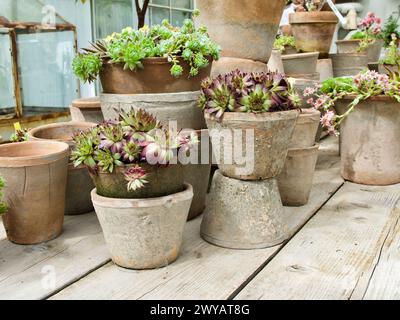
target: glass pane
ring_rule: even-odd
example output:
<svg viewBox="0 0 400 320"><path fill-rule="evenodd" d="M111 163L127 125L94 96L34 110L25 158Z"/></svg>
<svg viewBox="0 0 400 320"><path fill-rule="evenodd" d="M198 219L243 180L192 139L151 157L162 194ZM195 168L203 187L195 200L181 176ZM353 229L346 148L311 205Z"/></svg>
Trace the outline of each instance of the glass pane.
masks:
<svg viewBox="0 0 400 320"><path fill-rule="evenodd" d="M64 32L52 32L29 34L21 34L17 36L18 54L20 73L21 87L24 110L39 110L39 108L65 108L69 106L72 101L77 98L77 82L71 68L72 60L75 55L74 44L74 32L66 31Z"/></svg>
<svg viewBox="0 0 400 320"><path fill-rule="evenodd" d="M14 88L12 70L12 60L10 42L9 33L0 33L0 96L0 103L1 113L5 112L4 108L10 108L14 109L9 112L14 112L15 105L16 105L14 97Z"/></svg>
<svg viewBox="0 0 400 320"><path fill-rule="evenodd" d="M172 10L172 20L171 24L175 26L182 26L184 20L189 18L191 17L191 13L190 12L186 12L174 10Z"/></svg>
<svg viewBox="0 0 400 320"><path fill-rule="evenodd" d="M169 6L169 0L152 0L151 3L151 4L155 4L160 5Z"/></svg>
<svg viewBox="0 0 400 320"><path fill-rule="evenodd" d="M104 38L114 32L120 32L124 28L128 26L137 27L133 25L133 21L132 0L94 0L94 9L95 33L96 39Z"/></svg>
<svg viewBox="0 0 400 320"><path fill-rule="evenodd" d="M193 0L171 0L171 7L175 8L190 9L194 9L193 6Z"/></svg>
<svg viewBox="0 0 400 320"><path fill-rule="evenodd" d="M169 9L160 8L156 8L152 7L154 8L150 8L150 19L151 25L161 24L161 22L165 19L169 20L170 19L169 14Z"/></svg>

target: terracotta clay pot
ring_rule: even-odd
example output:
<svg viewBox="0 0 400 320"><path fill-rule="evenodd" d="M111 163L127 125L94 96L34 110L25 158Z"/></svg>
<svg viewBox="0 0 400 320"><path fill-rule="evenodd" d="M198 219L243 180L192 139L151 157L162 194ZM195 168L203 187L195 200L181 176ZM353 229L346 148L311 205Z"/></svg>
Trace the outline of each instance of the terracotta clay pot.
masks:
<svg viewBox="0 0 400 320"><path fill-rule="evenodd" d="M329 57L329 59L319 59L317 63L317 74L318 72L320 76L319 81L322 82L328 79L333 78L333 66L332 61Z"/></svg>
<svg viewBox="0 0 400 320"><path fill-rule="evenodd" d="M215 172L212 184L209 201L203 215L203 219L201 225L201 235L204 240L211 243L222 247L236 249L256 249L274 246L282 242L288 238L289 234L287 226L284 221L282 213L283 208L279 193L277 182L275 178L258 181L242 181L224 176L219 169Z"/></svg>
<svg viewBox="0 0 400 320"><path fill-rule="evenodd" d="M276 35L278 30L279 24L285 5L286 0L254 0L250 1L234 0L196 0L196 6L201 12L200 16L196 19L196 23L200 25L205 25L211 38L223 48L222 56L246 59L267 63L270 57Z"/></svg>
<svg viewBox="0 0 400 320"><path fill-rule="evenodd" d="M147 94L127 95L101 94L101 104L103 115L106 120L118 118L118 110L128 111L132 108L141 108L152 114L165 125L168 125L169 121L176 121L177 129L191 129L198 130L207 128L202 114L202 110L198 107L199 90L192 92L171 93L163 94Z"/></svg>
<svg viewBox="0 0 400 320"><path fill-rule="evenodd" d="M313 178L318 157L318 153L319 145L318 144L307 148L289 149L284 168L281 173L277 178L279 190L282 202L284 206L302 206L308 203L309 198L313 182Z"/></svg>
<svg viewBox="0 0 400 320"><path fill-rule="evenodd" d="M104 172L90 173L97 190L98 195L109 198L132 199L140 199L158 197L164 196L175 193L180 192L184 189L184 178L182 165L178 164L162 165L150 165L146 163L140 163L140 165L146 172L148 174L146 180L148 181L143 188L135 191L127 191L127 182L124 176L125 171L129 168L129 165L120 166L115 168L113 173Z"/></svg>
<svg viewBox="0 0 400 320"><path fill-rule="evenodd" d="M65 206L65 198L69 149L66 143L52 141L30 141L0 145L0 175L6 180L6 186L4 190L4 198L9 207L7 213L3 215L3 220L8 239L16 244L36 244L56 238L62 231Z"/></svg>
<svg viewBox="0 0 400 320"><path fill-rule="evenodd" d="M84 122L99 123L104 120L101 110L100 100L99 97L94 97L92 98L86 98L78 99L73 101L71 107L70 105L70 110L72 121L77 122Z"/></svg>
<svg viewBox="0 0 400 320"><path fill-rule="evenodd" d="M378 72L384 74L390 75L393 72L399 72L399 67L396 65L385 65L379 64L378 67Z"/></svg>
<svg viewBox="0 0 400 320"><path fill-rule="evenodd" d="M310 53L302 53L287 55L282 55L282 60L284 68L285 74L289 77L295 77L292 75L306 74L311 75L316 73L317 64L319 53L317 52Z"/></svg>
<svg viewBox="0 0 400 320"><path fill-rule="evenodd" d="M257 61L250 60L246 59L235 58L225 57L221 57L218 61L214 61L212 67L211 73L211 77L214 78L221 74L225 74L238 69L243 72L247 72L249 73L254 72L256 73L267 72L268 68L267 64Z"/></svg>
<svg viewBox="0 0 400 320"><path fill-rule="evenodd" d="M350 39L346 40L340 40L336 41L337 46L339 54L344 53L362 53L367 55L368 57L368 63L371 63L379 61L381 52L384 44L384 41L380 39L375 40L375 42L367 47L365 51L366 52L360 52L358 51L361 41L362 40L356 39Z"/></svg>
<svg viewBox="0 0 400 320"><path fill-rule="evenodd" d="M180 77L176 78L171 75L170 71L172 64L168 62L167 58L147 58L142 60L143 68L132 71L123 69L123 64L109 63L104 63L100 74L100 78L104 93L115 94L133 94L156 93L170 93L177 92L196 91L200 90L202 80L210 75L211 69L211 59L208 66L199 70L199 74L194 77L189 76L190 67L188 63L180 59L180 64L183 68L183 73Z"/></svg>
<svg viewBox="0 0 400 320"><path fill-rule="evenodd" d="M92 193L92 198L96 212L102 228L107 245L110 251L113 262L121 267L133 269L150 269L163 267L175 261L178 257L181 248L183 232L193 195L192 187L186 183L183 191L163 197L148 199L112 199L99 196L94 189Z"/></svg>
<svg viewBox="0 0 400 320"><path fill-rule="evenodd" d="M320 117L321 115L320 111L313 109L302 109L302 112L300 113L296 123L292 137L291 143L289 146L290 149L299 148L308 148L313 146L314 144L320 121Z"/></svg>
<svg viewBox="0 0 400 320"><path fill-rule="evenodd" d="M323 11L319 12L297 12L289 15L289 19L294 38L295 38L296 46L297 50L304 52L320 52L320 58L324 58L328 57L333 37L338 21L338 19L334 13L329 11Z"/></svg>
<svg viewBox="0 0 400 320"><path fill-rule="evenodd" d="M271 112L256 114L251 113L225 112L223 116L219 121L205 112L205 117L211 139L214 154L219 168L224 175L232 178L244 180L255 180L272 178L279 174L283 167L289 145L299 111L295 110L280 112Z"/></svg>
<svg viewBox="0 0 400 320"><path fill-rule="evenodd" d="M87 213L93 211L93 207L90 195L91 191L94 187L94 185L85 166L83 165L75 168L71 162L68 167L67 189L66 193L65 214L68 215L74 215ZM83 130L87 130L96 125L95 123L81 122L66 122L64 123L56 123L42 126L32 129L28 132L30 140L50 140L64 142L68 144L72 150L75 146L75 143L72 138L74 133Z"/></svg>
<svg viewBox="0 0 400 320"><path fill-rule="evenodd" d="M359 73L364 69L368 68L368 58L366 54L352 53L344 53L342 54L334 54L330 55L332 60L334 77L353 76L357 75Z"/></svg>
<svg viewBox="0 0 400 320"><path fill-rule="evenodd" d="M354 111L342 122L340 127L341 145L341 173L344 179L357 183L369 185L387 185L400 183L400 145L398 142L400 138L400 104L391 98L384 96L374 97L362 102L355 107ZM345 99L336 101L335 108L339 114L344 113L354 97L346 97Z"/></svg>

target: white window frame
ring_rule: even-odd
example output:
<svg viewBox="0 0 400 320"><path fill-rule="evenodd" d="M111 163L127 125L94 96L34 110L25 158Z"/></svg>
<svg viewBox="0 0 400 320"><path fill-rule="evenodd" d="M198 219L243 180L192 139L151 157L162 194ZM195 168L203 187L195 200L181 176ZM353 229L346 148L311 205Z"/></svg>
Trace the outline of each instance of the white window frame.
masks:
<svg viewBox="0 0 400 320"><path fill-rule="evenodd" d="M158 8L165 9L169 10L169 15L168 20L171 21L172 21L172 12L174 11L178 11L192 13L194 10L196 3L195 5L195 0L190 0L192 3L192 9L183 8L177 7L172 6L171 4L172 0L168 0L169 5L161 5L152 3L152 0L150 0L148 11L147 15L148 15L149 24L152 25L151 9L154 8ZM133 1L135 0L131 0Z"/></svg>

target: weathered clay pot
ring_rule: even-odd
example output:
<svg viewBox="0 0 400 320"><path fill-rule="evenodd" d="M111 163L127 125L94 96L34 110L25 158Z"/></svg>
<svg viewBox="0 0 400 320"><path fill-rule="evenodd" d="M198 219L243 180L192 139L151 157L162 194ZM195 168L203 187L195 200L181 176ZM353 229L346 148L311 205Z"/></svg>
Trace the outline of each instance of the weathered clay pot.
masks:
<svg viewBox="0 0 400 320"><path fill-rule="evenodd" d="M0 176L4 177L6 184L4 191L4 198L9 207L7 213L2 216L8 239L16 244L36 244L56 238L62 231L65 206L65 198L69 149L68 144L52 141L30 141L26 142L0 145Z"/></svg>
<svg viewBox="0 0 400 320"><path fill-rule="evenodd" d="M197 131L199 140L199 144L193 147L190 152L190 157L193 155L193 160L197 160L197 163L191 163L183 165L183 171L184 181L192 185L194 194L189 213L188 220L193 219L202 213L206 204L206 197L208 189L210 177L212 157L210 139L208 134L208 130Z"/></svg>
<svg viewBox="0 0 400 320"><path fill-rule="evenodd" d="M141 189L134 191L127 191L127 181L125 180L124 173L129 167L128 165L120 166L115 168L113 173L104 172L90 173L97 190L97 193L101 196L110 198L133 199L140 199L158 197L164 196L175 193L180 192L184 189L184 178L182 165L178 164L162 165L150 165L146 163L140 163L140 166L146 171L148 183Z"/></svg>
<svg viewBox="0 0 400 320"><path fill-rule="evenodd" d="M74 215L87 213L92 211L93 207L90 196L91 191L94 187L94 185L85 166L82 165L75 168L71 162L68 167L67 189L66 193L65 214L68 215ZM66 122L64 123L56 123L42 126L32 129L28 133L31 140L53 140L67 143L70 147L70 149L74 149L75 143L72 138L74 133L80 130L87 130L96 125L95 123L81 122Z"/></svg>
<svg viewBox="0 0 400 320"><path fill-rule="evenodd" d="M156 93L167 93L178 92L195 91L200 90L202 80L210 75L211 69L211 59L208 66L199 70L199 74L194 77L189 76L190 68L189 64L180 58L180 64L183 68L183 73L180 77L176 78L171 75L170 70L172 64L168 62L167 58L146 58L142 60L143 67L134 71L123 69L123 64L109 63L103 63L103 67L100 73L100 78L104 93L117 94L133 94Z"/></svg>
<svg viewBox="0 0 400 320"><path fill-rule="evenodd" d="M347 40L340 40L336 41L338 52L339 54L344 53L359 53L358 51L360 44L361 40L357 39L349 39ZM365 52L360 52L368 55L368 63L377 61L380 59L380 55L384 44L383 40L379 39L374 41L374 43L370 45L366 48Z"/></svg>
<svg viewBox="0 0 400 320"><path fill-rule="evenodd" d="M250 1L234 0L196 0L196 7L200 10L201 14L195 21L200 25L205 25L211 38L223 48L222 56L246 59L267 63L270 57L276 35L278 30L279 24L285 5L286 0L254 0Z"/></svg>
<svg viewBox="0 0 400 320"><path fill-rule="evenodd" d="M399 72L399 67L396 65L385 65L379 64L378 67L378 72L384 74L390 75L393 72Z"/></svg>
<svg viewBox="0 0 400 320"><path fill-rule="evenodd" d="M324 58L328 57L333 37L338 21L338 19L334 13L329 11L323 11L319 12L297 12L289 15L289 19L294 38L295 38L296 46L297 50L304 52L320 52L320 58Z"/></svg>
<svg viewBox="0 0 400 320"><path fill-rule="evenodd" d="M198 130L206 128L206 126L202 112L198 105L197 101L201 91L196 91L192 92L188 92L161 94L148 94L126 95L101 94L101 107L105 120L118 118L118 110L129 111L132 107L137 108L141 108L157 117L158 120L167 126L169 121L177 121L177 129L191 129Z"/></svg>
<svg viewBox="0 0 400 320"><path fill-rule="evenodd" d="M299 148L307 148L311 147L315 144L315 140L319 125L320 121L320 117L321 115L320 111L313 109L302 109L302 112L300 113L296 123L292 137L291 143L289 146L290 149Z"/></svg>
<svg viewBox="0 0 400 320"><path fill-rule="evenodd" d="M201 225L201 236L207 241L218 246L235 249L253 249L264 248L276 245L283 242L288 236L288 230L286 225L283 220L282 209L283 209L278 189L276 178L259 181L243 181L226 177L219 170L215 172L212 184L209 201L203 215L203 219Z"/></svg>
<svg viewBox="0 0 400 320"><path fill-rule="evenodd" d="M319 59L317 62L317 74L318 72L320 76L319 80L322 82L333 77L333 67L332 60L330 59Z"/></svg>
<svg viewBox="0 0 400 320"><path fill-rule="evenodd" d="M96 213L100 222L113 262L121 267L133 269L150 269L163 267L175 261L178 257L182 241L183 232L193 194L192 187L186 183L183 191L163 197L148 199L116 199L101 197L93 189L92 198Z"/></svg>
<svg viewBox="0 0 400 320"><path fill-rule="evenodd" d="M239 58L221 57L218 61L214 61L212 66L211 75L212 79L216 77L220 74L225 74L238 69L243 72L251 73L252 72L256 73L267 72L268 68L267 64L262 62Z"/></svg>
<svg viewBox="0 0 400 320"><path fill-rule="evenodd" d="M214 154L219 168L224 175L233 178L244 180L255 180L272 178L279 174L283 167L290 141L299 112L295 110L290 111L255 114L251 113L226 112L219 121L205 112L205 117L211 139Z"/></svg>
<svg viewBox="0 0 400 320"><path fill-rule="evenodd" d="M282 74L286 73L285 72L283 63L282 59L282 55L280 51L278 50L272 50L271 56L267 65L268 70L272 72L278 72Z"/></svg>
<svg viewBox="0 0 400 320"><path fill-rule="evenodd" d="M341 173L344 179L357 183L371 185L387 185L400 183L400 145L398 142L400 138L400 104L391 98L384 96L378 96L362 102L356 106L354 111L342 122L340 127L341 141ZM345 99L336 101L335 108L339 114L343 114L354 97L346 97Z"/></svg>
<svg viewBox="0 0 400 320"><path fill-rule="evenodd" d="M280 175L277 178L281 198L284 206L302 206L308 203L309 197L313 182L313 178L317 161L319 145L317 144L309 148L289 149L284 168Z"/></svg>
<svg viewBox="0 0 400 320"><path fill-rule="evenodd" d="M360 72L368 67L368 58L366 54L354 53L346 53L342 54L334 54L330 55L332 60L334 77L351 76L355 76Z"/></svg>
<svg viewBox="0 0 400 320"><path fill-rule="evenodd" d="M94 97L92 98L86 98L78 99L73 101L71 107L70 105L70 110L72 121L77 122L84 122L99 123L104 120L101 110L100 100L99 97Z"/></svg>
<svg viewBox="0 0 400 320"><path fill-rule="evenodd" d="M284 68L285 73L289 78L293 75L304 74L316 74L317 63L319 54L318 52L312 52L310 53L302 53L286 55L282 55L282 60Z"/></svg>

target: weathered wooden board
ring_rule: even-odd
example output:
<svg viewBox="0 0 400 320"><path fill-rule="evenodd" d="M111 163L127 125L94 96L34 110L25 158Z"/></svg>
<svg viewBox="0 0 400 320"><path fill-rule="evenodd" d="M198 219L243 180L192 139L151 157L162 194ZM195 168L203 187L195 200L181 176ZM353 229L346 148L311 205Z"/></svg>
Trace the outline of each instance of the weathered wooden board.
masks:
<svg viewBox="0 0 400 320"><path fill-rule="evenodd" d="M365 297L384 297L385 286L397 285L390 283L390 274L382 275L389 270L393 275L395 271L394 266L388 266L383 259L390 256L391 248L397 244L390 244L390 238L398 242L400 236L394 233L398 230L399 214L400 185L381 187L372 187L346 183L334 196L246 287L235 297L239 299L362 299L368 286L371 275L375 272L373 280ZM382 277L386 277L386 284L382 285L381 281ZM396 295L398 288L390 290ZM375 270L376 265L381 269ZM386 245L386 250L381 249ZM397 275L397 284L399 280Z"/></svg>
<svg viewBox="0 0 400 320"><path fill-rule="evenodd" d="M4 238L0 242L0 299L38 299L45 298L55 292L109 261L109 254L105 244L103 236L95 214L91 213L87 215L66 217L62 235L56 239L40 245L25 246L13 244Z"/></svg>
<svg viewBox="0 0 400 320"><path fill-rule="evenodd" d="M136 271L124 270L110 263L89 274L85 277L55 295L51 299L226 299L230 297L263 267L273 256L281 246L266 249L249 251L243 250L232 250L221 248L208 244L200 238L199 232L201 217L188 223L185 230L183 246L180 258L168 267L156 270ZM285 216L288 220L288 224L293 228L293 232L303 225L327 200L344 183L339 174L337 151L337 144L328 139L321 152L328 154L322 157L323 162L319 162L318 169L315 178L315 183L309 205L299 208L285 208Z"/></svg>

